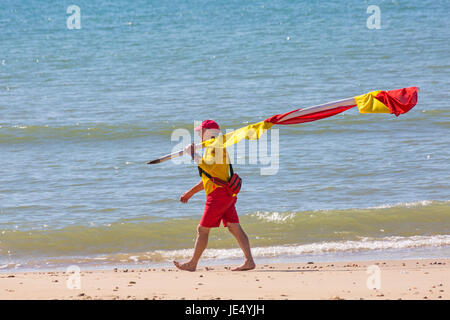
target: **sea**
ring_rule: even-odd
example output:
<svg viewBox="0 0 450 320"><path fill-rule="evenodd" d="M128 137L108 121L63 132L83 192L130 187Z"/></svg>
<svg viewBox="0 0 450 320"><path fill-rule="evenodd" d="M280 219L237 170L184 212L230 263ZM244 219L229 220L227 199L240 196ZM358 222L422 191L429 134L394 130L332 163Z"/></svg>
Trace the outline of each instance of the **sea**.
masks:
<svg viewBox="0 0 450 320"><path fill-rule="evenodd" d="M161 1L89 0L51 1L2 0L0 6L0 271L62 269L75 265L81 268L153 267L170 265L173 259L186 260L192 255L197 225L204 211L205 193L198 193L185 204L179 201L180 196L200 180L196 166L187 156L151 166L145 162L177 150L195 138L194 125L205 119L215 119L223 131L237 129L280 113L339 100L377 90L387 90L419 86L418 104L408 113L398 117L388 114L359 114L357 107L327 119L295 125L277 126L267 132L267 158L258 156L264 146L243 140L233 153L234 169L244 180L236 205L242 227L248 235L256 263L366 260L450 257L450 55L450 2L445 0L295 1L291 0L225 1L187 0ZM208 246L199 265L240 264L243 253L229 231L222 226L211 231Z"/></svg>

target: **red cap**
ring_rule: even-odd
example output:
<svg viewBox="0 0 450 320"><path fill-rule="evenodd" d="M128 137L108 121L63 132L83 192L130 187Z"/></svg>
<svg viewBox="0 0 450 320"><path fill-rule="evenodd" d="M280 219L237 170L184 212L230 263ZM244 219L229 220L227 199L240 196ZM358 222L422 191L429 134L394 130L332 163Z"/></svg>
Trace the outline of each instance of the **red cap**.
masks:
<svg viewBox="0 0 450 320"><path fill-rule="evenodd" d="M201 125L193 129L196 131L199 131L203 129L215 129L219 130L219 126L215 121L211 120L204 120L201 124Z"/></svg>

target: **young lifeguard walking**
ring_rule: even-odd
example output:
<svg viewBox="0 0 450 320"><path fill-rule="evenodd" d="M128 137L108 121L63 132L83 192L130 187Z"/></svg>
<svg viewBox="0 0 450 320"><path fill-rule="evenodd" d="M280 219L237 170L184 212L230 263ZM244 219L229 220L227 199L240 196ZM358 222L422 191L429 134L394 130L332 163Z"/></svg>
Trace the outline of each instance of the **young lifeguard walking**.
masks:
<svg viewBox="0 0 450 320"><path fill-rule="evenodd" d="M409 112L417 103L419 88L415 87L404 88L386 91L380 90L370 92L365 94L310 107L293 110L289 112L274 115L264 120L247 126L226 134L222 142L218 138L208 142L213 137L218 137L219 127L213 120L205 120L200 127L196 128L201 136L203 142L201 147L207 147L203 158L195 154L195 149L192 145L184 149L147 162L147 164L157 164L181 156L186 153L190 153L198 165L203 179L198 184L181 196L180 200L185 203L194 194L205 188L207 199L204 214L198 228L198 235L194 255L190 261L182 264L174 261L175 265L180 269L194 271L201 255L206 246L210 228L219 226L221 219L224 224L237 239L245 255L245 264L233 270L249 270L255 267L251 254L248 239L238 222L238 218L234 207L236 200L232 193L227 195L225 189L238 192L240 179L233 174L229 175L227 161L220 163L214 163L208 162L215 158L214 151L222 143L223 157L227 159L225 147L238 143L244 139L251 140L256 140L275 125L290 125L314 121L334 116L357 106L360 113L364 114L371 113L389 113L397 116ZM221 181L226 185L223 191Z"/></svg>
<svg viewBox="0 0 450 320"><path fill-rule="evenodd" d="M186 203L195 194L204 189L207 197L204 212L197 229L197 236L194 249L194 253L192 257L189 261L182 263L175 261L173 262L176 267L182 270L191 271L195 271L200 258L207 246L210 229L219 227L221 222L237 240L244 254L245 261L242 265L232 270L235 271L244 271L254 269L255 265L251 252L249 240L239 223L239 220L235 206L237 199L235 192L239 192L240 186L240 178L233 173L232 167L228 160L226 149L219 150L223 153L216 156L216 148L206 148L203 158L196 154L192 145L186 147L185 152L191 155L193 159L198 165L200 175L202 179L194 186L180 197L181 202ZM220 134L219 124L212 120L204 120L200 126L194 129L200 136L203 142L216 137Z"/></svg>

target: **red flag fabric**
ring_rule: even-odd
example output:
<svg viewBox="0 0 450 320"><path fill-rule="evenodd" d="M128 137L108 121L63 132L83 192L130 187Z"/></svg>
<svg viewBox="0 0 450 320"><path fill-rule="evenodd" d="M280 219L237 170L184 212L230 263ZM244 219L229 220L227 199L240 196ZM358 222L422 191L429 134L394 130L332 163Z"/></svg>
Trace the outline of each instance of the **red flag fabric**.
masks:
<svg viewBox="0 0 450 320"><path fill-rule="evenodd" d="M320 111L313 113L290 118L286 116L303 109L299 109L289 112L283 114L275 115L265 120L267 122L280 125L285 125L302 123L314 121L333 116L337 114L345 111L356 106L356 104L346 106L341 106L328 110ZM285 120L285 118L289 118Z"/></svg>
<svg viewBox="0 0 450 320"><path fill-rule="evenodd" d="M416 105L417 101L417 97L418 87L408 87L410 88L405 88L387 91L382 91L374 97L388 107L392 114L399 116L399 115L407 112Z"/></svg>

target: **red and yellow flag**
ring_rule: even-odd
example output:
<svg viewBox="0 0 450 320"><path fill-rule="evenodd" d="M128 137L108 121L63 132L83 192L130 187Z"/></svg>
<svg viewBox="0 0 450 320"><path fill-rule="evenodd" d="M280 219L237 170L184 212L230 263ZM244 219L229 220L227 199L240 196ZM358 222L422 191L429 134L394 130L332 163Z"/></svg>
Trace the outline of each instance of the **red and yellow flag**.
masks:
<svg viewBox="0 0 450 320"><path fill-rule="evenodd" d="M202 142L202 146L219 147L225 147L237 143L243 139L252 140L258 139L269 129L274 125L284 125L295 124L314 121L325 118L330 117L357 106L360 113L390 113L398 116L401 114L406 113L416 105L418 89L417 87L410 87L395 90L385 91L376 91L346 99L312 107L294 110L286 113L275 115L265 120L239 129L214 139Z"/></svg>

